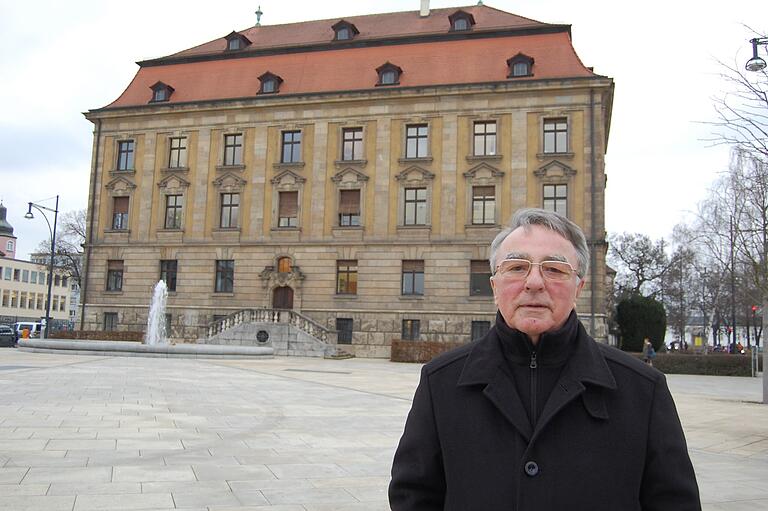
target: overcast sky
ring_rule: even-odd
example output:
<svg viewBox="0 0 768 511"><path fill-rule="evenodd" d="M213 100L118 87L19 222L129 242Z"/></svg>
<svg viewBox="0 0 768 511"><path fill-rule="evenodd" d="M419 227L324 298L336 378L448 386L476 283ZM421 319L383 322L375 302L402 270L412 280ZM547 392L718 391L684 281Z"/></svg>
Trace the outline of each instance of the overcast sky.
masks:
<svg viewBox="0 0 768 511"><path fill-rule="evenodd" d="M609 232L641 232L656 238L667 235L703 197L717 175L728 168L728 150L705 143L713 128L703 123L714 118L711 98L726 90L718 60L741 67L752 54L748 40L757 33L768 34L768 1L733 0L708 8L705 2L658 0L634 3L592 0L487 0L486 5L544 22L572 24L573 45L585 65L615 80L615 97L606 168L608 176L606 223ZM27 201L53 206L53 196L60 194L60 212L87 207L93 125L84 119L81 112L104 106L118 97L138 70L137 61L167 55L254 25L258 1L207 2L170 0L163 2L140 0L126 3L91 0L16 2L0 2L0 195L19 240L17 258L23 258L50 235L44 219L24 220ZM419 10L420 0L292 2L261 0L262 25L393 11ZM472 5L471 1L432 0L432 8Z"/></svg>

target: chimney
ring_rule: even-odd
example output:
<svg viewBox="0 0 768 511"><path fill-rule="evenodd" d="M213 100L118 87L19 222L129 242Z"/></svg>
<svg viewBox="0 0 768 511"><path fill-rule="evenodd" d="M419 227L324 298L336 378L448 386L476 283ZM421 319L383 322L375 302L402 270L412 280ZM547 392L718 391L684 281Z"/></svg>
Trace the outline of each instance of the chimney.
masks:
<svg viewBox="0 0 768 511"><path fill-rule="evenodd" d="M421 0L420 17L428 17L430 13L429 4L429 0Z"/></svg>

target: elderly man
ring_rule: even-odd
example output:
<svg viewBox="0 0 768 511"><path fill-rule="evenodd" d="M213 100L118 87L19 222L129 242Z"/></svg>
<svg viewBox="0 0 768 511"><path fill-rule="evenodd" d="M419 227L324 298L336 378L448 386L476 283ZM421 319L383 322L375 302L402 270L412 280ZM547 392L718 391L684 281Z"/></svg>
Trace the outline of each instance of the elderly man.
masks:
<svg viewBox="0 0 768 511"><path fill-rule="evenodd" d="M576 314L575 303L584 286L590 253L581 229L561 215L537 209L518 210L508 227L491 244L492 287L498 312L495 325L483 339L442 355L425 365L393 464L389 496L393 511L567 511L701 510L698 489L680 422L663 374L632 357L595 341L585 331Z"/></svg>

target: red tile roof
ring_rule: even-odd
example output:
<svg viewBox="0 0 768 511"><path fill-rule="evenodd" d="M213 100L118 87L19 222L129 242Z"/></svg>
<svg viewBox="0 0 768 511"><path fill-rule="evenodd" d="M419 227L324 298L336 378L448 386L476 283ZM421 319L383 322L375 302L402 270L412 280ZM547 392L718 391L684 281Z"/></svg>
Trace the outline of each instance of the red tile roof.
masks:
<svg viewBox="0 0 768 511"><path fill-rule="evenodd" d="M255 97L260 89L259 76L268 71L283 78L278 95L374 89L378 80L376 69L387 61L403 69L399 84L392 88L496 82L508 80L507 59L519 53L534 58L533 76L513 80L528 80L596 76L579 61L571 44L569 26L548 25L484 6L461 7L474 16L476 23L469 38L424 37L401 44L376 44L376 40L412 35L448 34L448 16L460 8L432 10L429 17L421 18L418 11L343 18L354 24L361 33L353 40L370 39L369 45L346 45L342 49L328 44L334 36L331 26L339 19L272 26L256 27L240 32L254 43L247 49L273 49L278 46L287 50L253 54L230 55L225 51L226 43L224 38L154 61L144 63L128 87L118 99L104 108L114 108L147 105L152 97L151 86L159 81L172 87L174 92L169 102L174 103ZM501 29L512 30L479 38L480 32ZM319 40L323 46L311 48Z"/></svg>

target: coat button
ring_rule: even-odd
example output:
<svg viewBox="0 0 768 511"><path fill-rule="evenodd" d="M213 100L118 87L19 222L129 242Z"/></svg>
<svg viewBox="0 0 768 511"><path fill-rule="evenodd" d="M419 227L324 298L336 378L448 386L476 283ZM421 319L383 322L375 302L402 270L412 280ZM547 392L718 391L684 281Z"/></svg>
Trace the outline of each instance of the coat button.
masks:
<svg viewBox="0 0 768 511"><path fill-rule="evenodd" d="M528 476L533 477L537 476L539 472L539 467L537 463L533 461L529 461L525 463L524 468L525 472Z"/></svg>

